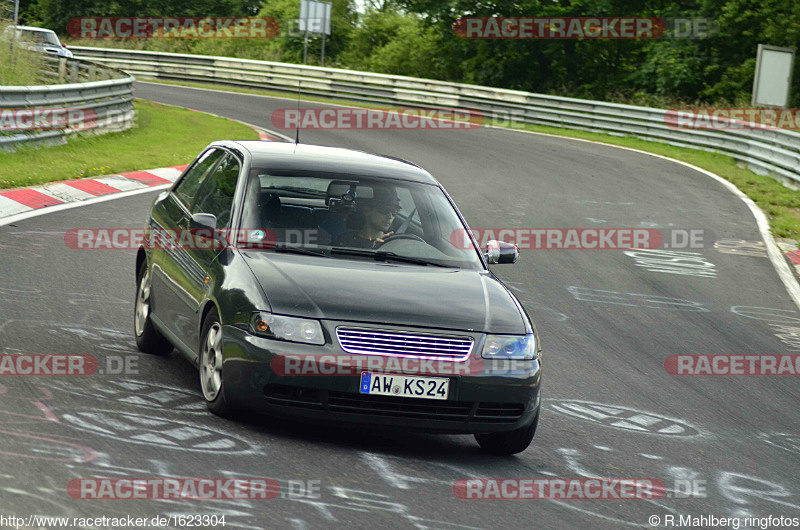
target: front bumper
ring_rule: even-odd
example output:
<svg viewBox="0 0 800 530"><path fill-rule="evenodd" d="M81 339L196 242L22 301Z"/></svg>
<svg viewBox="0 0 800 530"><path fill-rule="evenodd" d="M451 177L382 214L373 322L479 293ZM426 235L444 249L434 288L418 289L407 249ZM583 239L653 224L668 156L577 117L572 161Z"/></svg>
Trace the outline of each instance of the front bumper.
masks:
<svg viewBox="0 0 800 530"><path fill-rule="evenodd" d="M516 363L512 368L506 364L480 360L483 336L475 333L476 341L470 361L477 361L481 370L453 370L448 376L441 373L417 373L369 368L368 371L450 378L450 389L447 400L437 400L360 394L360 374L347 369L335 372L347 375L282 375L273 370L287 357L324 357L348 362L353 356L341 350L335 339L324 346L315 346L271 340L254 336L236 327L224 326L224 397L231 407L253 410L271 415L317 422L358 423L430 432L469 434L508 431L529 425L540 410L541 362L537 360ZM366 356L365 366L376 366L366 362L377 356Z"/></svg>

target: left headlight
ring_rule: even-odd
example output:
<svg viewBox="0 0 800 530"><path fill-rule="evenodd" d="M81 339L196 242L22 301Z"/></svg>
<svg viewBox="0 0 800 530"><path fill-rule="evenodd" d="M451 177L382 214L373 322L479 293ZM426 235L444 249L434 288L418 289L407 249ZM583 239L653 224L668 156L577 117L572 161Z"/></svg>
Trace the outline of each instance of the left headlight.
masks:
<svg viewBox="0 0 800 530"><path fill-rule="evenodd" d="M533 334L525 335L488 335L484 344L481 357L487 359L531 360L536 358L536 340Z"/></svg>
<svg viewBox="0 0 800 530"><path fill-rule="evenodd" d="M250 330L253 334L269 338L309 344L324 345L325 341L320 322L316 320L285 316L264 312L257 312L252 315L250 322Z"/></svg>

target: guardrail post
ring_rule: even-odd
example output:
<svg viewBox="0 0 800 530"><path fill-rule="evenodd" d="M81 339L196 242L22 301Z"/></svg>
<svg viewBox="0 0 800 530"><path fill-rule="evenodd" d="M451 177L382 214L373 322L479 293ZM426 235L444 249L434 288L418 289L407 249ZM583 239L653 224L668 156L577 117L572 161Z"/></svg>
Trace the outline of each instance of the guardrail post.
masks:
<svg viewBox="0 0 800 530"><path fill-rule="evenodd" d="M62 83L65 79L66 75L67 62L67 58L61 57L58 64L58 81Z"/></svg>

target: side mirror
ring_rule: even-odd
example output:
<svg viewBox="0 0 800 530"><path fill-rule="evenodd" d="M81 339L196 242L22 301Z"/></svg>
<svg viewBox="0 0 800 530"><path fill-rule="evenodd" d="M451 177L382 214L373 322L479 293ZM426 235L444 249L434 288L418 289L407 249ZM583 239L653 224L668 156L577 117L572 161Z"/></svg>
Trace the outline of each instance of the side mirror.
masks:
<svg viewBox="0 0 800 530"><path fill-rule="evenodd" d="M499 264L516 263L519 257L519 250L517 246L511 243L495 240L491 240L487 242L487 248L484 254L489 264Z"/></svg>
<svg viewBox="0 0 800 530"><path fill-rule="evenodd" d="M227 241L224 231L217 231L217 220L214 215L205 213L198 213L193 215L192 216L189 228L196 237L208 238L220 243L224 246L227 246Z"/></svg>
<svg viewBox="0 0 800 530"><path fill-rule="evenodd" d="M193 215L190 223L190 229L205 229L216 230L217 220L215 216L211 214L202 213L198 213Z"/></svg>

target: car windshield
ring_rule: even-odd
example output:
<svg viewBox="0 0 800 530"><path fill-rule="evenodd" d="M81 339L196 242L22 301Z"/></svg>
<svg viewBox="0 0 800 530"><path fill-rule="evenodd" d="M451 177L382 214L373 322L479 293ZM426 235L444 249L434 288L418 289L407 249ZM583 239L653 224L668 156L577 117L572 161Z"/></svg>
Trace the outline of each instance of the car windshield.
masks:
<svg viewBox="0 0 800 530"><path fill-rule="evenodd" d="M54 33L46 31L22 30L21 35L22 39L33 44L62 46L58 38Z"/></svg>
<svg viewBox="0 0 800 530"><path fill-rule="evenodd" d="M238 244L253 248L261 248L279 252L293 252L339 259L365 259L413 265L477 269L484 267L459 217L444 193L438 186L405 181L336 174L310 175L301 172L293 175L273 174L264 169L253 169L249 177Z"/></svg>

